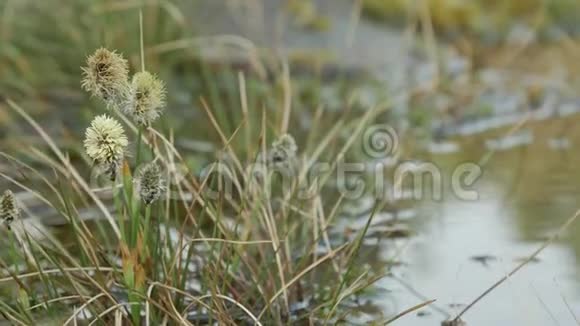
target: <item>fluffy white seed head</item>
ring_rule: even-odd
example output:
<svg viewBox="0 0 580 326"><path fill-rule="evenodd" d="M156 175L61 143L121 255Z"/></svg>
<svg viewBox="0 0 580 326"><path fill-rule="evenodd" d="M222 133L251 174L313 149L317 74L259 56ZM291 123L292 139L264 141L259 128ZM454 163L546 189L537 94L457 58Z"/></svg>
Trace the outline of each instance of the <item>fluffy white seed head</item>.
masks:
<svg viewBox="0 0 580 326"><path fill-rule="evenodd" d="M128 144L128 140L120 123L114 119L105 115L95 117L90 126L86 131L84 144L87 155L99 166L105 169L108 174L109 174L113 180L120 166Z"/></svg>
<svg viewBox="0 0 580 326"><path fill-rule="evenodd" d="M269 154L269 160L271 164L275 165L286 165L296 158L298 148L294 139L290 134L284 134L272 143L272 147Z"/></svg>
<svg viewBox="0 0 580 326"><path fill-rule="evenodd" d="M106 103L108 108L120 108L125 106L127 99L129 87L128 82L128 62L124 59L122 55L104 48L100 48L87 58L87 66L82 68L83 74L83 78L81 83L82 87L92 95L101 99Z"/></svg>
<svg viewBox="0 0 580 326"><path fill-rule="evenodd" d="M165 106L166 93L164 83L146 70L135 74L132 80L130 94L130 98L125 113L129 114L137 124L144 125L148 125L158 119Z"/></svg>

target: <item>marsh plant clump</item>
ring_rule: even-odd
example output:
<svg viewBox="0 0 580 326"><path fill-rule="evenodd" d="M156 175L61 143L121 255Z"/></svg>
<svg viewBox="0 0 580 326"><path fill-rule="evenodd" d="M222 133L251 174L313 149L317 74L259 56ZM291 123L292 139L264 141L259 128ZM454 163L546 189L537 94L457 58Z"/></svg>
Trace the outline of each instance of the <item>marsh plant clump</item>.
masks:
<svg viewBox="0 0 580 326"><path fill-rule="evenodd" d="M11 224L20 217L20 209L17 203L14 194L10 190L6 190L0 198L0 219L5 226L9 229Z"/></svg>
<svg viewBox="0 0 580 326"><path fill-rule="evenodd" d="M298 146L293 136L284 131L271 128L253 112L244 123L236 117L210 116L217 132L224 135L229 163L235 168L234 173L223 172L235 188L219 187L217 197L207 190L215 185L210 174L204 175L175 146L173 137L167 137L152 124L163 114L166 98L165 85L144 69L127 82L126 61L114 51L100 49L88 59L88 68L83 69L83 88L104 100L112 112L95 116L86 130L82 148L95 166L104 170L114 183L105 187L89 185L66 155L56 146L49 146L60 161L50 161L58 180L47 180L48 190L33 193L69 222L72 246L37 242L18 253L16 246L11 254L27 262L40 261L54 271L66 273L66 277L39 277L33 280L45 285L29 284L21 290L37 301L52 300L45 304L56 324L70 324L84 318L72 306L85 305L95 322L106 324L149 325L173 324L280 325L292 323L294 318L311 319L320 325L336 320L342 301L370 285L375 278L355 275L354 260L361 243L351 241L335 246L328 237L326 221L334 214L298 198L296 183L286 184L274 170L295 172L298 167ZM0 312L16 324L38 324L37 316L27 310L32 304L20 298L13 303L0 305ZM7 225L18 217L19 213L13 194L2 196L0 216ZM241 151L234 136L230 145L221 126L229 122L239 124L248 146ZM257 155L266 176L258 182L244 173L242 162L253 162ZM292 307L317 298L328 298L317 308L313 307L303 316ZM337 287L310 286L309 279L343 280ZM94 227L85 222L80 213L84 209L98 212ZM23 264L32 270L18 272L44 274L36 264ZM281 135L266 149L265 140L271 135ZM136 155L127 156L130 140L135 143ZM47 134L40 125L31 123L41 135ZM22 109L14 108L22 116L33 121ZM304 159L314 159L311 154L303 150ZM66 321L60 320L62 310L67 312ZM57 289L36 294L37 289ZM40 152L39 158L46 163L46 156ZM320 247L321 239L326 239L324 248ZM272 125L281 125L282 121L272 121Z"/></svg>
<svg viewBox="0 0 580 326"><path fill-rule="evenodd" d="M130 96L126 109L126 113L130 115L137 124L143 126L148 125L158 119L165 104L166 91L163 82L147 71L143 71L135 74L132 78Z"/></svg>
<svg viewBox="0 0 580 326"><path fill-rule="evenodd" d="M156 163L149 163L142 168L139 172L136 179L136 183L138 192L140 198L146 205L150 205L159 199L163 193L165 189L165 183L163 178L161 175L161 171L159 167Z"/></svg>
<svg viewBox="0 0 580 326"><path fill-rule="evenodd" d="M114 119L106 115L102 115L96 117L86 131L84 145L87 155L100 167L105 169L113 181L122 162L128 143L128 139L125 134L124 130L120 123Z"/></svg>
<svg viewBox="0 0 580 326"><path fill-rule="evenodd" d="M81 83L82 87L93 96L99 98L105 102L109 109L122 107L126 99L129 90L128 81L129 68L127 60L124 59L122 55L104 48L100 48L87 58L87 66L82 68L83 76Z"/></svg>

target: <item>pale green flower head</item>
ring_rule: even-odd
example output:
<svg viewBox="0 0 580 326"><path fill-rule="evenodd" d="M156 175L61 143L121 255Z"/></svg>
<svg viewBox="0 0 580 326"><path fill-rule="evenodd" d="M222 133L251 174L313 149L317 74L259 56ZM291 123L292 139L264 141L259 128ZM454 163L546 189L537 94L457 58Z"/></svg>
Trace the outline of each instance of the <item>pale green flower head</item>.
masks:
<svg viewBox="0 0 580 326"><path fill-rule="evenodd" d="M14 194L10 190L6 190L0 198L0 219L5 226L9 229L12 222L20 217L20 209L16 201Z"/></svg>
<svg viewBox="0 0 580 326"><path fill-rule="evenodd" d="M130 97L128 105L126 108L126 113L130 115L137 124L142 125L148 125L158 119L165 106L166 92L165 87L163 82L147 71L143 71L135 74L132 80L130 93Z"/></svg>
<svg viewBox="0 0 580 326"><path fill-rule="evenodd" d="M84 144L87 155L98 164L103 164L107 165L114 164L118 164L124 156L128 144L128 140L120 123L114 119L106 115L99 115L93 121L88 129L87 127Z"/></svg>
<svg viewBox="0 0 580 326"><path fill-rule="evenodd" d="M92 95L101 99L106 103L108 108L119 108L125 106L126 99L128 94L128 74L129 70L127 60L124 59L122 55L104 48L100 48L87 58L87 67L82 68L83 74L83 78L81 83L82 87Z"/></svg>

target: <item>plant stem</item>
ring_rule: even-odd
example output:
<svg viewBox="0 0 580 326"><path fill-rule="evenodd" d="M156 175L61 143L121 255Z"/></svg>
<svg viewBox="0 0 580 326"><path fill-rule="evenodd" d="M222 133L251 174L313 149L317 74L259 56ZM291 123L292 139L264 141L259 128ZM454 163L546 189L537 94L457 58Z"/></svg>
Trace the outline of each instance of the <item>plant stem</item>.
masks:
<svg viewBox="0 0 580 326"><path fill-rule="evenodd" d="M140 227L140 202L139 200L135 200L135 198L131 198L131 219L132 245L136 247L137 243L138 235Z"/></svg>
<svg viewBox="0 0 580 326"><path fill-rule="evenodd" d="M136 146L136 166L139 166L140 162L142 137L143 131L143 127L140 126L138 129L137 143Z"/></svg>
<svg viewBox="0 0 580 326"><path fill-rule="evenodd" d="M151 214L151 206L149 205L147 205L145 209L145 218L143 240L145 246L148 246L149 233L149 229Z"/></svg>
<svg viewBox="0 0 580 326"><path fill-rule="evenodd" d="M141 305L139 304L132 304L131 307L131 315L133 322L134 326L138 326L141 324L140 321ZM134 303L140 303L140 296L134 293L135 289L132 289L129 293L129 302Z"/></svg>
<svg viewBox="0 0 580 326"><path fill-rule="evenodd" d="M141 70L145 72L145 64L144 45L144 39L143 20L143 14L142 10L140 10L139 15L139 20L140 40L140 46L141 66Z"/></svg>
<svg viewBox="0 0 580 326"><path fill-rule="evenodd" d="M122 214L123 213L122 204L119 197L119 192L120 192L115 185L113 197L115 208L118 214L118 220L121 236L121 243L125 243L126 245L127 235L125 229L125 222L124 218Z"/></svg>

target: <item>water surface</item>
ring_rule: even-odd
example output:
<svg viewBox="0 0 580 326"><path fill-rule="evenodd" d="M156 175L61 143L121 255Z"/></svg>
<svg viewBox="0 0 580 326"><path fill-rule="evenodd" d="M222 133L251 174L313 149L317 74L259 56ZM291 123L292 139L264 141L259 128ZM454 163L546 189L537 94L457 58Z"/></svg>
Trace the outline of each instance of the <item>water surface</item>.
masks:
<svg viewBox="0 0 580 326"><path fill-rule="evenodd" d="M434 325L446 318L444 312L453 315L532 253L571 216L580 208L580 170L578 166L580 156L576 150L580 144L580 137L573 127L579 118L575 116L567 119L554 119L527 124L521 129L532 137L533 142L517 144L510 148L498 148L484 167L484 174L476 185L481 199L471 202L461 201L448 191L443 202L424 201L417 204L417 217L411 220L417 235L405 241L380 242L384 253L392 252L394 246L403 248L402 265L392 270L396 278L387 277L377 284L390 292L379 304L387 314L403 310L427 299L437 299L437 309L424 309L398 321L397 325ZM580 316L580 283L578 258L580 254L580 222L568 229L566 236L549 247L535 260L493 292L465 315L465 321L472 325L576 325L573 314ZM448 173L461 162L478 162L490 151L485 145L490 138L502 139L505 129L480 135L459 139L460 150L456 153L436 154L428 159Z"/></svg>

